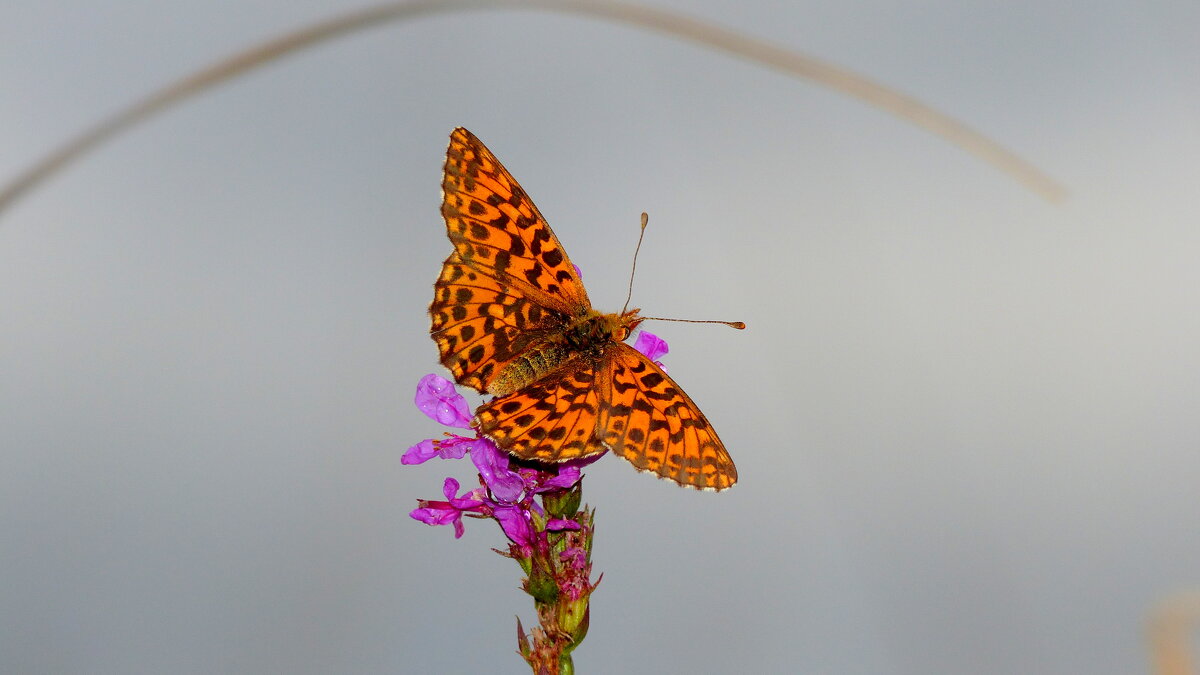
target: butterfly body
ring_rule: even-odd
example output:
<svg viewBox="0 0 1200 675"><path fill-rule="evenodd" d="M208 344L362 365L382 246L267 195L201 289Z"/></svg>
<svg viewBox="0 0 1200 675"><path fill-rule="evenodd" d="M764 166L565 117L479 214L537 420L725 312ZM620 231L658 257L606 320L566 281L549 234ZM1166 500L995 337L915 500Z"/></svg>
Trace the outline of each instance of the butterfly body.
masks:
<svg viewBox="0 0 1200 675"><path fill-rule="evenodd" d="M624 341L641 321L636 309L622 314L611 313L607 314L591 310L584 315L565 320L559 330L551 331L544 341L529 346L522 350L518 356L501 369L487 387L487 393L498 396L503 396L526 387L548 375L573 358L597 359L602 357L605 349L611 343Z"/></svg>
<svg viewBox="0 0 1200 675"><path fill-rule="evenodd" d="M479 432L516 457L545 462L560 462L611 451L629 460L637 468L691 487L720 491L737 481L736 470L720 439L692 400L656 365L624 342L642 320L637 310L606 314L593 309L579 275L544 218L512 176L476 137L461 127L452 132L444 171L442 211L454 250L444 263L430 308L431 332L445 365L460 384L497 397L477 408L474 422Z"/></svg>

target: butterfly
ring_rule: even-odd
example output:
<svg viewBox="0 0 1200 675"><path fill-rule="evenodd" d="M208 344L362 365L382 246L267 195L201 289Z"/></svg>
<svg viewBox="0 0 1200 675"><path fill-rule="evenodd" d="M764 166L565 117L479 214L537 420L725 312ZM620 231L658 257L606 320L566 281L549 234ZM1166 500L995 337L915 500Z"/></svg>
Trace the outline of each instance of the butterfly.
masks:
<svg viewBox="0 0 1200 675"><path fill-rule="evenodd" d="M430 307L431 335L439 349L441 362L461 385L495 396L476 409L474 423L481 434L515 457L543 462L561 462L613 451L641 470L698 489L721 490L734 485L738 477L731 457L701 410L659 366L624 342L643 319L636 310L604 314L593 309L578 272L548 224L523 189L481 141L464 128L452 131L444 167L442 213L454 250L444 262Z"/></svg>

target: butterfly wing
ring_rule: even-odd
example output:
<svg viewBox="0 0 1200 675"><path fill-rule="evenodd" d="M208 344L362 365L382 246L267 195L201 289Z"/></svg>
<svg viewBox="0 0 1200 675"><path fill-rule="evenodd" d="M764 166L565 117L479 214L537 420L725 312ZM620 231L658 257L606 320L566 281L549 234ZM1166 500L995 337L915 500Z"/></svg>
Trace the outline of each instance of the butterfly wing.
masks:
<svg viewBox="0 0 1200 675"><path fill-rule="evenodd" d="M489 150L469 131L459 128L452 132L444 170L442 211L450 239L464 264L489 273L543 306L569 314L592 307L582 282L553 231L523 189Z"/></svg>
<svg viewBox="0 0 1200 675"><path fill-rule="evenodd" d="M737 482L737 472L732 460L712 426L690 397L663 371L644 355L624 343L615 343L604 354L605 371L596 380L607 382L608 392L598 411L597 426L602 442L642 471L653 473L683 485L709 490L723 490Z"/></svg>
<svg viewBox="0 0 1200 675"><path fill-rule="evenodd" d="M593 455L608 449L630 461L637 469L659 475L681 485L710 490L724 490L737 482L736 467L718 436L701 411L673 380L641 353L626 344L612 342L598 358L577 357L552 374L519 391L484 404L476 412L480 432L511 453L521 458L549 462L558 462Z"/></svg>
<svg viewBox="0 0 1200 675"><path fill-rule="evenodd" d="M530 348L561 336L572 320L593 311L580 277L540 212L495 156L472 133L460 128L452 132L444 171L442 211L454 252L445 260L430 309L433 336L443 361L459 383L484 392L506 365L534 351ZM480 406L475 415L480 432L517 457L552 462L590 456L610 448L642 470L700 489L722 490L736 483L737 475L732 460L704 415L670 377L639 352L622 343L609 342L586 354L575 354L532 383Z"/></svg>
<svg viewBox="0 0 1200 675"><path fill-rule="evenodd" d="M435 287L435 297L430 307L432 337L438 345L442 361L460 384L484 391L498 372L529 346L561 331L571 317L585 313L592 308L583 284L555 235L530 198L489 150L470 132L459 127L451 135L444 171L442 211L455 252L447 258Z"/></svg>
<svg viewBox="0 0 1200 675"><path fill-rule="evenodd" d="M431 334L439 348L442 363L450 370L457 382L483 392L506 363L518 357L530 345L560 330L565 319L558 312L546 309L497 277L466 265L455 251L448 257L435 284L435 298L430 308Z"/></svg>
<svg viewBox="0 0 1200 675"><path fill-rule="evenodd" d="M511 394L497 398L480 406L476 411L477 426L480 433L492 439L499 447L521 458L546 462L559 462L597 454L606 450L598 434L597 415L602 406L606 384L596 379L608 374L599 358L576 356L543 378Z"/></svg>

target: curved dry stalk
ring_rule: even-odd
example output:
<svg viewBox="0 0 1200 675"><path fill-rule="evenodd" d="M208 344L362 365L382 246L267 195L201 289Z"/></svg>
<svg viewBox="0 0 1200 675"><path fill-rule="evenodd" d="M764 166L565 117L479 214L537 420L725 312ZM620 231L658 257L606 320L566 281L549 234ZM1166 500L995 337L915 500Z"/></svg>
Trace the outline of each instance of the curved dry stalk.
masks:
<svg viewBox="0 0 1200 675"><path fill-rule="evenodd" d="M613 0L412 0L384 4L329 19L251 48L175 82L92 127L30 167L0 191L0 214L23 194L96 145L158 111L210 87L286 55L338 36L394 20L454 11L503 8L536 9L591 16L653 30L702 44L818 83L858 99L946 139L1011 176L1050 202L1063 199L1066 189L1034 166L963 124L906 95L850 71L796 52L790 51L687 16Z"/></svg>

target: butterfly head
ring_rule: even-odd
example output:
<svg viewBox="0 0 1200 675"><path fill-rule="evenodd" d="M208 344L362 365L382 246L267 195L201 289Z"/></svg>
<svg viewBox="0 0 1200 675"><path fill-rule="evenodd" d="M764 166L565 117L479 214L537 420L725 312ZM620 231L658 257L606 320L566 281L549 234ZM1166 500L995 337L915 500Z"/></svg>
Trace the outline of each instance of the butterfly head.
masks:
<svg viewBox="0 0 1200 675"><path fill-rule="evenodd" d="M616 315L612 315L615 320L612 331L613 337L616 341L625 341L645 318L639 316L640 309L635 308Z"/></svg>

